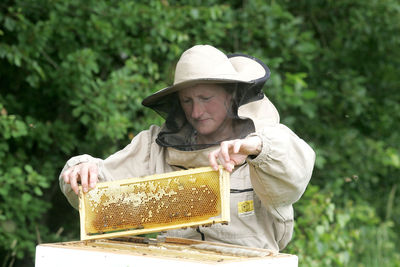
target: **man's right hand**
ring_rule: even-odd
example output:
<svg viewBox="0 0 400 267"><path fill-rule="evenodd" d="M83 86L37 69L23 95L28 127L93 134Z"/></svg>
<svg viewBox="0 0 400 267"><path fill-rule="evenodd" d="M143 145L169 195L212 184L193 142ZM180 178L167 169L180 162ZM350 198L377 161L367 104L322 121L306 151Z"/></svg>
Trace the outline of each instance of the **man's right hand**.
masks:
<svg viewBox="0 0 400 267"><path fill-rule="evenodd" d="M68 168L65 172L61 173L65 183L70 184L73 191L78 195L79 191L78 182L80 182L85 193L88 192L89 188L92 189L95 187L98 181L98 169L97 164L93 163L82 163Z"/></svg>

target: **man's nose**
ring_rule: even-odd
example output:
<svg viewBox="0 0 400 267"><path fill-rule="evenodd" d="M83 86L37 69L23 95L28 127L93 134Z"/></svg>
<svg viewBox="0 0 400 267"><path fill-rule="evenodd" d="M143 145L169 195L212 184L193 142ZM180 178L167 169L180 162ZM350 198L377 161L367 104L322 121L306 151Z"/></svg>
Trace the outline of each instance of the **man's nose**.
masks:
<svg viewBox="0 0 400 267"><path fill-rule="evenodd" d="M192 113L191 115L193 119L199 119L202 115L204 112L203 108L201 104L202 103L199 103L195 101L193 103L192 109Z"/></svg>

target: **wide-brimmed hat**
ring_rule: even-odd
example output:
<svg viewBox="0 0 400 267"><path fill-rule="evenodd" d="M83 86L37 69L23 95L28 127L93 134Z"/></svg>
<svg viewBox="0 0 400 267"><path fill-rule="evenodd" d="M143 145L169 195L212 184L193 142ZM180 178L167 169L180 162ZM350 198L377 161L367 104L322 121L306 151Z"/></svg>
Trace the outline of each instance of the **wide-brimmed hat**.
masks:
<svg viewBox="0 0 400 267"><path fill-rule="evenodd" d="M144 106L151 107L161 98L179 90L196 84L205 83L240 83L251 84L260 81L264 83L269 78L270 72L266 65L256 58L241 54L226 55L221 51L214 47L209 45L197 45L183 52L176 66L174 81L173 85L160 90L144 99L142 103Z"/></svg>

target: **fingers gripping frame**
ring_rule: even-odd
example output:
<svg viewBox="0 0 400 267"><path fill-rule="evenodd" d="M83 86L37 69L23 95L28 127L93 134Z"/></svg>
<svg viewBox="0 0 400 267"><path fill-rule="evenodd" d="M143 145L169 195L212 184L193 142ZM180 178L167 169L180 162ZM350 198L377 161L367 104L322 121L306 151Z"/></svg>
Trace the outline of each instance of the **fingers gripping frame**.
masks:
<svg viewBox="0 0 400 267"><path fill-rule="evenodd" d="M100 183L96 188L86 193L80 187L79 198L79 205L81 232L81 240L115 237L129 235L135 235L154 232L164 231L177 228L194 227L201 225L208 225L216 223L226 223L230 222L229 195L230 190L229 179L229 173L221 167L216 171L209 167L204 167L137 178L133 178L109 182Z"/></svg>

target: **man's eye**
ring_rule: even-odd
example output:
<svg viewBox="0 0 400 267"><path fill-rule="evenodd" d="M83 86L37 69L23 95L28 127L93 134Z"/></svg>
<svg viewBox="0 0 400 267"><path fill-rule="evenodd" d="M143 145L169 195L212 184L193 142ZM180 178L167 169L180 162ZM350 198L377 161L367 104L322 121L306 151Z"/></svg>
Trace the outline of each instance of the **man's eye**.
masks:
<svg viewBox="0 0 400 267"><path fill-rule="evenodd" d="M201 97L201 100L206 101L210 100L212 97L212 96L208 97Z"/></svg>

